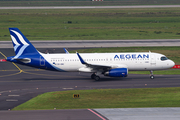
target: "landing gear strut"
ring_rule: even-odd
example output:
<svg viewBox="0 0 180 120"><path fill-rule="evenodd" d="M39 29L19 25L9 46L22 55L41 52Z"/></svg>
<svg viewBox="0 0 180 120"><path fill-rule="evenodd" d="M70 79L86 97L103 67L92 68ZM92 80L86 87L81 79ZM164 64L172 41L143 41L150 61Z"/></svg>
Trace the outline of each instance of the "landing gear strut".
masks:
<svg viewBox="0 0 180 120"><path fill-rule="evenodd" d="M151 69L150 74L150 78L153 79L154 79L153 71Z"/></svg>
<svg viewBox="0 0 180 120"><path fill-rule="evenodd" d="M93 80L98 81L100 80L100 77L97 75L95 74L97 73L93 73L91 76L91 79L95 79Z"/></svg>

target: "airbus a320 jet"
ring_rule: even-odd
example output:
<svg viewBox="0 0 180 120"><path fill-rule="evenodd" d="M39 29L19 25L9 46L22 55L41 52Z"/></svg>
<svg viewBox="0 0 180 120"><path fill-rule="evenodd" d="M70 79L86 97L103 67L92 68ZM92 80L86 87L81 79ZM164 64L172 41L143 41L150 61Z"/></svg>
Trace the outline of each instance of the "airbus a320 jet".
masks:
<svg viewBox="0 0 180 120"><path fill-rule="evenodd" d="M127 77L128 73L128 71L150 71L151 75L150 76L151 79L154 79L153 72L151 71L158 70L162 70L170 68L174 66L175 64L172 60L168 59L165 55L157 53L147 52L139 52L117 53L80 53L82 54L76 53L70 53L66 50L65 49L66 53L62 54L45 54L38 51L36 49L29 41L21 32L18 28L9 28L10 34L14 48L15 54L15 56L7 57L7 61L16 63L20 64L37 68L49 70L63 72L87 72L92 73L91 78L96 80L100 80L99 74L103 74L104 76L115 77Z"/></svg>

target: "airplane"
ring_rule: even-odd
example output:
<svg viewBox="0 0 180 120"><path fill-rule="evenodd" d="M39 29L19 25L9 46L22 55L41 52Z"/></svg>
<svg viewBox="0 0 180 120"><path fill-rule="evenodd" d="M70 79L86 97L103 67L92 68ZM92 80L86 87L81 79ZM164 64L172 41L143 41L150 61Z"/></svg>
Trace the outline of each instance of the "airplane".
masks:
<svg viewBox="0 0 180 120"><path fill-rule="evenodd" d="M14 48L15 54L17 55L13 56L7 57L7 61L33 67L43 69L55 71L66 72L87 72L92 73L91 78L97 81L100 80L99 74L103 74L104 76L115 77L127 77L128 75L128 71L150 71L150 79L154 79L153 71L156 70L162 70L170 68L174 66L175 64L172 60L168 59L165 55L159 53L147 52L138 52L116 53L83 53L79 54L78 52L74 53L70 53L65 49L65 53L57 54L47 54L39 52L29 41L22 33L18 28L9 28L10 34Z"/></svg>

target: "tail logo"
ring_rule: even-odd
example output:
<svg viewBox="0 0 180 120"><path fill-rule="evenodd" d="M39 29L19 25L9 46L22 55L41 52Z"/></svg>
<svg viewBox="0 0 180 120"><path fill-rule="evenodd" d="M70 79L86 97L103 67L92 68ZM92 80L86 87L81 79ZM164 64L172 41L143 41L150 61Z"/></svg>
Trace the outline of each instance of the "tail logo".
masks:
<svg viewBox="0 0 180 120"><path fill-rule="evenodd" d="M22 55L23 52L29 45L24 39L21 34L20 35L17 31L11 30L9 31L11 31L17 36L13 36L11 33L11 38L14 44L14 50L16 54L17 55L13 58L17 58Z"/></svg>

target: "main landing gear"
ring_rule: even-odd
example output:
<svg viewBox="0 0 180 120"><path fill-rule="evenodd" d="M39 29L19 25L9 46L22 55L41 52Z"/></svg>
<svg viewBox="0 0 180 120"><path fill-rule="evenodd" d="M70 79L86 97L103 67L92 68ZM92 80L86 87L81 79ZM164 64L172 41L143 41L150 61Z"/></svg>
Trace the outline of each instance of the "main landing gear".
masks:
<svg viewBox="0 0 180 120"><path fill-rule="evenodd" d="M153 79L154 79L153 71L151 69L150 74L150 78Z"/></svg>
<svg viewBox="0 0 180 120"><path fill-rule="evenodd" d="M100 77L97 75L95 74L97 73L93 73L91 76L91 79L95 79L93 80L98 81L100 80Z"/></svg>

